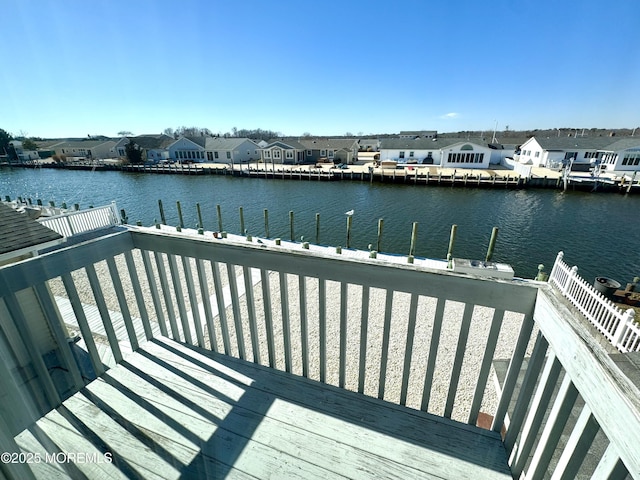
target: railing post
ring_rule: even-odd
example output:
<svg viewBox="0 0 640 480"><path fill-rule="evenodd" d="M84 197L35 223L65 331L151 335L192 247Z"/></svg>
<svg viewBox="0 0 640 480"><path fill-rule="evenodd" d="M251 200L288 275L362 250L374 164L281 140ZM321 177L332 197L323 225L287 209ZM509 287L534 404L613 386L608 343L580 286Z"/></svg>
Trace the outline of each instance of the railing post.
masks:
<svg viewBox="0 0 640 480"><path fill-rule="evenodd" d="M563 258L564 253L561 250L557 255L556 259L552 268L552 270L549 276L549 280L551 281L556 280L555 277L556 271L559 265Z"/></svg>
<svg viewBox="0 0 640 480"><path fill-rule="evenodd" d="M110 205L113 225L117 225L118 223L118 211L117 206L115 201L112 201Z"/></svg>
<svg viewBox="0 0 640 480"><path fill-rule="evenodd" d="M627 349L621 343L627 330L629 325L633 324L634 320L635 312L634 310L630 308L625 311L617 326L612 338L612 344L617 348L623 352L627 352Z"/></svg>

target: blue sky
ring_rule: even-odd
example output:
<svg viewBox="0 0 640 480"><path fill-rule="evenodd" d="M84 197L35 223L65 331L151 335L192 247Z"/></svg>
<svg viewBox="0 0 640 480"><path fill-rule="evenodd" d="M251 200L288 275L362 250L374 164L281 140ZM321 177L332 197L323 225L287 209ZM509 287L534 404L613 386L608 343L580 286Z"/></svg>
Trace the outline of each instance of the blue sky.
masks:
<svg viewBox="0 0 640 480"><path fill-rule="evenodd" d="M585 1L528 0L466 1L460 0L324 1L212 1L1 0L2 23L0 30L0 93L0 127L14 134L45 137L109 135L125 129L135 134L159 133L167 127L196 126L223 133L235 127L271 129L287 135L341 135L345 133L391 133L403 130L432 129L440 131L479 130L503 129L564 128L631 128L640 126L640 44L638 33L640 2L633 0Z"/></svg>

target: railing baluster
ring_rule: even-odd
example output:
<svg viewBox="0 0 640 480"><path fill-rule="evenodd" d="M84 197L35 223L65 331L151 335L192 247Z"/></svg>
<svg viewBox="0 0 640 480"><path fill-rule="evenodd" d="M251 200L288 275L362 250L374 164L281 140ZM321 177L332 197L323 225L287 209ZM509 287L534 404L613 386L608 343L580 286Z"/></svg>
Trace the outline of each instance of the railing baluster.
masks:
<svg viewBox="0 0 640 480"><path fill-rule="evenodd" d="M591 479L594 480L622 480L626 479L629 473L620 458L616 446L610 443L593 473Z"/></svg>
<svg viewBox="0 0 640 480"><path fill-rule="evenodd" d="M76 288L70 273L64 273L61 278L71 305L88 352L92 367L96 375L99 376L103 374L105 370L96 347L93 337Z"/></svg>
<svg viewBox="0 0 640 480"><path fill-rule="evenodd" d="M546 363L539 382L524 425L522 429L521 439L517 449L512 452L513 460L510 468L515 478L518 478L523 471L532 449L541 426L559 377L562 367L556 356L550 351Z"/></svg>
<svg viewBox="0 0 640 480"><path fill-rule="evenodd" d="M182 286L180 277L177 266L176 256L173 254L169 254L168 257L169 268L176 301L180 318L183 333L186 343L193 345L193 343L184 300Z"/></svg>
<svg viewBox="0 0 640 480"><path fill-rule="evenodd" d="M547 471L553 455L559 442L567 421L571 414L572 409L578 396L578 392L568 375L565 375L561 384L541 435L536 449L532 457L527 474L527 478L534 480L542 480Z"/></svg>
<svg viewBox="0 0 640 480"><path fill-rule="evenodd" d="M430 343L425 378L421 403L421 410L428 411L430 397L434 374L439 342L443 320L446 301L444 298L438 298L435 312L434 321Z"/></svg>
<svg viewBox="0 0 640 480"><path fill-rule="evenodd" d="M545 362L545 358L548 347L548 342L539 331L530 360L529 361L519 394L512 414L510 418L509 427L504 442L508 456L513 449L518 435L522 430L522 424L524 423L528 410L529 404L532 398L541 371Z"/></svg>
<svg viewBox="0 0 640 480"><path fill-rule="evenodd" d="M445 407L443 416L446 418L451 418L455 401L462 365L464 359L470 326L474 308L471 304L465 303L464 308L460 331L456 348L456 353L453 365Z"/></svg>
<svg viewBox="0 0 640 480"><path fill-rule="evenodd" d="M264 313L266 333L268 353L269 365L271 368L275 368L276 364L274 339L273 322L271 299L271 292L269 276L269 272L264 269L261 269L261 279Z"/></svg>
<svg viewBox="0 0 640 480"><path fill-rule="evenodd" d="M124 253L126 263L137 304L146 339L149 340L154 337L150 324L149 318L139 280L137 270L130 250Z"/></svg>
<svg viewBox="0 0 640 480"><path fill-rule="evenodd" d="M348 283L341 282L340 287L340 317L339 350L339 387L344 389L346 374L346 361L347 329L348 287Z"/></svg>
<svg viewBox="0 0 640 480"><path fill-rule="evenodd" d="M366 361L367 343L368 327L370 292L370 287L366 285L362 287L361 316L361 322L359 362L358 389L358 393L364 393L364 389L366 376Z"/></svg>
<svg viewBox="0 0 640 480"><path fill-rule="evenodd" d="M289 304L288 295L287 274L281 271L279 274L279 282L281 301L281 307L283 330L284 355L285 357L285 371L291 373L291 354L290 331Z"/></svg>
<svg viewBox="0 0 640 480"><path fill-rule="evenodd" d="M107 264L111 279L116 295L125 326L131 346L132 350L135 351L139 348L138 338L132 320L126 297L125 297L122 285L114 258L111 257L107 259Z"/></svg>
<svg viewBox="0 0 640 480"><path fill-rule="evenodd" d="M203 259L196 259L196 267L198 278L198 282L200 286L200 290L204 311L210 345L210 349L215 352L218 352L217 343L213 321L213 315L211 305L211 301L204 264Z"/></svg>
<svg viewBox="0 0 640 480"><path fill-rule="evenodd" d="M504 317L506 311L499 309L495 309L493 315L482 362L479 373L468 419L469 424L475 425L479 414L493 359L496 347Z"/></svg>
<svg viewBox="0 0 640 480"><path fill-rule="evenodd" d="M320 381L325 384L326 380L327 352L327 337L326 314L326 280L323 278L319 278L319 289L318 287L319 295L319 313L318 311L319 319L319 340L320 374Z"/></svg>
<svg viewBox="0 0 640 480"><path fill-rule="evenodd" d="M393 290L389 289L386 291L384 325L382 335L382 348L380 366L380 371L378 389L378 399L384 399L385 382L388 357L391 318L393 303Z"/></svg>
<svg viewBox="0 0 640 480"><path fill-rule="evenodd" d="M113 326L113 322L110 316L108 308L106 304L102 290L94 265L90 263L85 269L89 282L105 331L115 362L120 363L123 358L117 336Z"/></svg>
<svg viewBox="0 0 640 480"><path fill-rule="evenodd" d="M527 313L524 317L516 345L507 372L499 402L492 424L491 429L496 432L500 431L504 423L504 419L514 391L522 363L534 324L533 313Z"/></svg>
<svg viewBox="0 0 640 480"><path fill-rule="evenodd" d="M579 469L596 435L599 430L599 426L587 405L584 405L574 428L569 438L551 478L555 480L565 480L575 479Z"/></svg>
<svg viewBox="0 0 640 480"><path fill-rule="evenodd" d="M406 405L406 402L412 355L417 313L418 300L419 296L415 293L411 295L409 310L409 315L406 338L405 345L406 345L405 352L403 370L403 375L401 385L400 405Z"/></svg>
<svg viewBox="0 0 640 480"><path fill-rule="evenodd" d="M66 337L66 333L62 327L62 321L50 291L45 284L39 284L34 287L35 292L42 307L43 313L61 353L63 363L71 375L74 386L79 390L85 385L69 343Z"/></svg>
<svg viewBox="0 0 640 480"><path fill-rule="evenodd" d="M253 291L252 270L248 267L244 265L243 270L245 289L245 294L249 321L249 325L251 340L253 359L254 363L259 364L260 362L260 354L258 333L254 293Z"/></svg>
<svg viewBox="0 0 640 480"><path fill-rule="evenodd" d="M298 277L299 283L299 293L301 332L301 346L302 362L303 376L308 378L309 374L308 328L306 293L306 277L301 275Z"/></svg>
<svg viewBox="0 0 640 480"><path fill-rule="evenodd" d="M158 288L152 266L149 253L148 251L142 249L142 257L146 275L155 310L155 313L161 334L164 336L168 336L167 332L166 321L158 292Z"/></svg>
<svg viewBox="0 0 640 480"><path fill-rule="evenodd" d="M231 345L225 304L221 281L221 277L218 263L214 261L211 261L211 268L214 281L214 288L220 324L223 341L224 353L227 355L231 355Z"/></svg>
<svg viewBox="0 0 640 480"><path fill-rule="evenodd" d="M239 302L239 296L238 291L237 278L234 265L227 263L226 266L227 274L229 285L234 323L239 358L245 360L246 356L244 333L242 323L241 312Z"/></svg>
<svg viewBox="0 0 640 480"><path fill-rule="evenodd" d="M61 404L61 400L45 364L41 353L38 349L34 340L33 335L28 325L27 319L24 313L15 293L11 292L4 297L6 306L9 313L10 317L14 319L14 325L29 355L29 357L44 391L45 396L50 408L55 408ZM95 350L96 357L99 364L99 358Z"/></svg>
<svg viewBox="0 0 640 480"><path fill-rule="evenodd" d="M177 341L182 341L177 325L173 301L171 297L164 261L164 254L155 251L155 258L161 286L166 307L171 331L171 338Z"/></svg>
<svg viewBox="0 0 640 480"><path fill-rule="evenodd" d="M198 345L202 348L205 346L202 323L193 278L193 274L189 258L183 256L182 259L183 270L186 281L188 294L191 307L192 317ZM187 316L184 317L188 320Z"/></svg>

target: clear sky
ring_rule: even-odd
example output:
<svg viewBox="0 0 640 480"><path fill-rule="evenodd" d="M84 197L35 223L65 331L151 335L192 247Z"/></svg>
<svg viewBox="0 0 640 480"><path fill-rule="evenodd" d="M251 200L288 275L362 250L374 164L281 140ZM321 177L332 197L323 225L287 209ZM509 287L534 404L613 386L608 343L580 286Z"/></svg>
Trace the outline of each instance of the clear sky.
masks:
<svg viewBox="0 0 640 480"><path fill-rule="evenodd" d="M137 134L160 133L167 127L198 126L222 133L238 128L274 130L286 135L328 135L384 133L423 129L440 131L479 130L505 129L562 128L631 128L640 126L640 0L501 0L480 2L475 0L312 1L202 0L0 0L0 127L16 135L55 137L114 136L123 129Z"/></svg>

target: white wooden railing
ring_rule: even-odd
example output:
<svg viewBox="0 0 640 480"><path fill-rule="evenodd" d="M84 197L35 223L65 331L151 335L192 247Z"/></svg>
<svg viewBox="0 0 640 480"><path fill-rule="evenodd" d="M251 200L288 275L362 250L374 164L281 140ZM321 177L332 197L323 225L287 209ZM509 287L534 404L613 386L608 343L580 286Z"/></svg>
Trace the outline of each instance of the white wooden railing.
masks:
<svg viewBox="0 0 640 480"><path fill-rule="evenodd" d="M622 376L602 348L580 328L581 319L561 302L555 289L538 282L488 280L411 265L390 264L378 259L359 259L313 253L296 244L277 246L270 242L237 242L206 235L170 234L151 229L133 228L46 254L0 269L0 325L12 348L1 353L0 398L11 405L0 405L0 412L12 411L10 418L0 416L0 445L7 451L18 451L12 437L46 410L60 405L63 398L42 357L17 292L32 288L38 297L73 393L86 383L65 339L65 328L75 324L95 373L101 376L109 366L100 347L107 339L109 357L116 362L158 333L181 341L442 416L475 425L481 411L493 417L491 429L497 433L506 427L505 446L514 478L542 479L552 471L554 478L572 478L577 474L596 434L605 435L608 447L588 473L600 478L640 477L640 460L635 451L640 442L640 391ZM509 363L495 401L487 401L494 389L493 366L500 359ZM27 391L42 392L33 404L45 405L35 415L28 403L14 401ZM63 295L73 309L62 318L53 305ZM35 384L26 390L20 372L33 371ZM567 442L560 437L568 423L572 433ZM17 352L21 351L30 365L19 364ZM91 316L98 311L98 324ZM20 477L18 471L6 475Z"/></svg>
<svg viewBox="0 0 640 480"><path fill-rule="evenodd" d="M571 267L563 261L563 252L559 252L548 281L558 289L560 293L568 299L611 343L617 349L622 352L631 352L640 351L640 327L634 320L634 309L624 311L618 307L577 274L577 266Z"/></svg>
<svg viewBox="0 0 640 480"><path fill-rule="evenodd" d="M68 211L54 216L46 217L42 217L38 219L40 223L55 231L64 237L68 237L117 225L120 223L116 204L113 202L109 205L77 211Z"/></svg>

